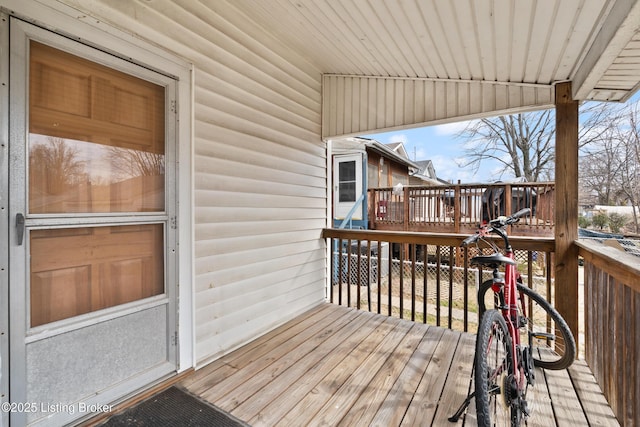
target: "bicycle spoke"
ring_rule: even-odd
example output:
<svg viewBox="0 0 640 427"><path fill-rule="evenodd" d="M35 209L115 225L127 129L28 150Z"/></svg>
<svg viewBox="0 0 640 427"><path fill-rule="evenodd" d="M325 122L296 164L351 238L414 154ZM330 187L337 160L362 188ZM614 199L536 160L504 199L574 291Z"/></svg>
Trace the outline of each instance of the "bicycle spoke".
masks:
<svg viewBox="0 0 640 427"><path fill-rule="evenodd" d="M512 360L511 343L504 320L499 312L492 310L487 312L481 321L476 347L477 355L475 376L476 406L478 417L479 425L506 426L511 426L511 408L507 398L506 389L512 376L512 371L514 364Z"/></svg>

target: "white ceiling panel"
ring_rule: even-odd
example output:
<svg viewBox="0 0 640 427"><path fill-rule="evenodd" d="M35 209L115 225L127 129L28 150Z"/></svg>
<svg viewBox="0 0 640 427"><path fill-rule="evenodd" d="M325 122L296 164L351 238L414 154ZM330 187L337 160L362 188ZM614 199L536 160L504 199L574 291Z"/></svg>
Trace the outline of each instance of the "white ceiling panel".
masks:
<svg viewBox="0 0 640 427"><path fill-rule="evenodd" d="M267 1L235 0L232 5L254 19L298 51L304 51L308 58L325 74L433 79L552 85L557 82L571 80L580 73L585 59L593 63L599 61L588 55L595 41L609 48L597 76L588 81L589 86L573 88L579 99L597 99L607 89L611 89L612 100L624 99L640 80L637 69L632 67L623 82L613 74L605 76L609 68L629 57L634 65L637 58L639 21L633 21L631 12L638 8L638 0L546 0L542 1L502 0L273 0ZM626 31L616 39L617 46L608 46L609 42L623 25ZM622 18L610 19L611 12L624 11Z"/></svg>

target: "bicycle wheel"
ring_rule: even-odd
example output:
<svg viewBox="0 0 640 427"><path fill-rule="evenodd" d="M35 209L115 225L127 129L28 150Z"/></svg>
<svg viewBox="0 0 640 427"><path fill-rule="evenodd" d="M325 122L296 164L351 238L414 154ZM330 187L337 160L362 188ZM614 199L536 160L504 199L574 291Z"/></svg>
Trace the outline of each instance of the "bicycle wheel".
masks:
<svg viewBox="0 0 640 427"><path fill-rule="evenodd" d="M520 417L518 394L514 373L514 363L511 350L511 342L506 323L500 311L495 310L487 310L480 321L476 343L475 376L475 396L478 426L482 427L497 426L510 426L519 425Z"/></svg>
<svg viewBox="0 0 640 427"><path fill-rule="evenodd" d="M572 334L566 322L552 305L536 292L519 282L517 283L519 306L519 312L523 319L524 327L520 328L521 338L521 343L528 343L530 333L532 338L531 345L533 349L532 354L535 366L551 370L558 370L565 369L572 364L576 354L576 345ZM478 309L480 316L488 308L500 308L499 293L493 292L487 292L492 286L492 280L487 280L480 287L478 293Z"/></svg>

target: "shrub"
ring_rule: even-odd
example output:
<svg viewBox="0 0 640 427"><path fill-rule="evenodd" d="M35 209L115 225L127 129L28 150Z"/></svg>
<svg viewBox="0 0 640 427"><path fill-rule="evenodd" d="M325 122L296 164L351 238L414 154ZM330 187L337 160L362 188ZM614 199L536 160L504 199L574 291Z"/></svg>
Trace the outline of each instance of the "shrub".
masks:
<svg viewBox="0 0 640 427"><path fill-rule="evenodd" d="M614 212L608 216L608 223L610 230L614 233L619 233L622 228L629 222L629 218L625 215Z"/></svg>
<svg viewBox="0 0 640 427"><path fill-rule="evenodd" d="M593 216L592 222L594 226L599 228L601 230L608 225L609 220L609 216L604 212L599 212Z"/></svg>
<svg viewBox="0 0 640 427"><path fill-rule="evenodd" d="M580 215L578 219L578 223L580 228L587 228L591 225L591 221L586 217L582 215Z"/></svg>

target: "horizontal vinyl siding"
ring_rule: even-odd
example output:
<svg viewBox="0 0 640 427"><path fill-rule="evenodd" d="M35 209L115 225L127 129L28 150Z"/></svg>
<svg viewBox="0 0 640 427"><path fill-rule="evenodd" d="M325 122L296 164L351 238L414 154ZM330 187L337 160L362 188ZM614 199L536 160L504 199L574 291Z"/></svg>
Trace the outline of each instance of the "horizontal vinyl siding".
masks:
<svg viewBox="0 0 640 427"><path fill-rule="evenodd" d="M195 281L196 357L199 364L220 356L262 334L323 300L325 293L326 258L324 241L319 237L326 222L326 150L321 138L321 72L234 7L233 2L217 0L206 5L188 0L170 2L106 1L72 2L112 21L119 27L164 46L195 65L194 116Z"/></svg>
<svg viewBox="0 0 640 427"><path fill-rule="evenodd" d="M242 37L252 23L232 15L243 28L226 27L228 38L216 39L224 67L207 69L196 64L195 117L195 248L196 352L198 361L203 363L224 353L263 333L323 299L325 282L325 254L319 231L326 222L326 169L325 148L320 139L320 72L312 77L283 57L261 56L279 46L259 46L256 40L248 40L246 45L238 46L229 39ZM269 36L262 35L259 41L270 42ZM232 8L220 7L223 12L233 13Z"/></svg>
<svg viewBox="0 0 640 427"><path fill-rule="evenodd" d="M549 108L554 105L554 87L546 85L521 85L486 82L396 78L326 75L323 79L323 137L332 137L367 134L375 131L422 126L433 124L467 120L490 115L509 114L526 110Z"/></svg>

